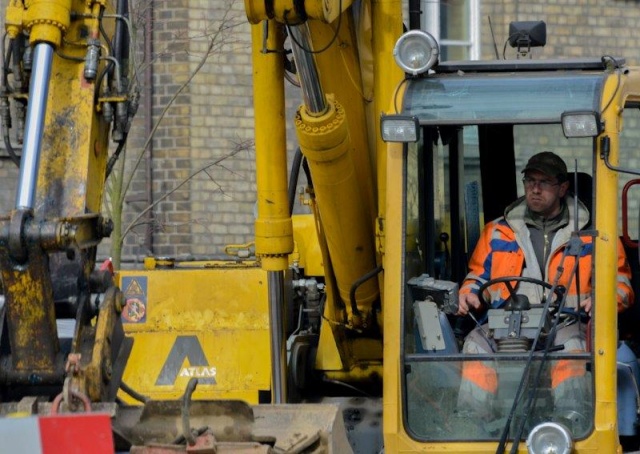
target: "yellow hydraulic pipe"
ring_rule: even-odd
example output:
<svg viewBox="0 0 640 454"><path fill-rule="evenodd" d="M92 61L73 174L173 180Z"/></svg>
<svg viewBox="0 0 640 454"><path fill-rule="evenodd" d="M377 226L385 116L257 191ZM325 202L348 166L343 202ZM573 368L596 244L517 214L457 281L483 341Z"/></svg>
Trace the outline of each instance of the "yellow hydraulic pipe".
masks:
<svg viewBox="0 0 640 454"><path fill-rule="evenodd" d="M346 112L349 126L349 134L352 145L351 154L354 164L358 182L369 221L373 226L377 211L375 196L376 182L374 176L373 156L370 152L371 148L369 141L365 104L370 101L365 98L361 82L362 78L358 57L358 52L356 38L351 32L354 28L352 14L346 14L340 19L341 23L336 41L340 43L340 46L334 44L322 52L314 55L319 69L319 73L323 90L334 95ZM330 41L336 33L333 27L316 21L309 21L309 27L316 46L322 46Z"/></svg>
<svg viewBox="0 0 640 454"><path fill-rule="evenodd" d="M288 256L293 250L293 231L291 218L289 213L287 189L287 157L285 123L284 79L282 57L280 52L263 52L263 36L267 33L266 46L268 50L282 49L283 35L281 27L273 21L268 21L263 24L252 25L253 82L255 118L256 177L258 218L255 222L256 248L256 255L261 258L262 268L268 271L286 270L288 266Z"/></svg>
<svg viewBox="0 0 640 454"><path fill-rule="evenodd" d="M360 191L354 164L350 152L352 147L344 109L328 95L327 97L328 111L323 116L310 116L302 106L298 111L296 117L296 126L300 147L308 162L313 179L313 185L330 256L340 296L346 306L350 323L357 328L367 323L366 316L371 315L370 306L379 296L377 282L375 278L363 282L356 291L357 308L352 307L350 301L350 292L353 284L376 267L372 228Z"/></svg>

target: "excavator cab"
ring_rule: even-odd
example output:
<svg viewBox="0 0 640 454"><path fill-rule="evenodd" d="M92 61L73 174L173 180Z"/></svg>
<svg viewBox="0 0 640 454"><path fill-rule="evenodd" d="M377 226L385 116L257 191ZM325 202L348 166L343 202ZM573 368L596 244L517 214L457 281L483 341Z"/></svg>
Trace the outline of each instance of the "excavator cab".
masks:
<svg viewBox="0 0 640 454"><path fill-rule="evenodd" d="M407 57L406 76L393 113L382 117L381 129L390 149L390 184L396 174L398 193L389 192L387 206L399 203L402 221L396 240L402 245L399 290L398 338L401 427L396 436L410 444L428 444L434 452L472 452L483 446L492 452L515 451L526 442L530 452L544 452L553 442L558 452L580 452L602 446L601 433L611 430L614 440L635 438L637 400L618 398L625 392L624 381L637 390L637 361L617 336L616 271L621 231L620 193L625 182L633 177L637 140L622 128L638 123L635 102L640 94L640 75L621 59L539 60L524 59L491 61L441 62L424 55L439 55L436 48L422 53L425 66L414 71L407 71L418 59L409 59L409 45L395 54ZM570 269L573 281L580 281L578 266L586 248L593 248L592 289L593 310L589 315L569 306L567 292L552 276L483 276L479 295L504 295L496 302L484 301L482 310L464 317L458 315L458 293L483 226L504 214L507 207L525 194L522 171L531 155L547 150L560 155L567 164L572 179L569 211L587 208L590 216L576 216L571 229L571 247L556 277ZM547 342L561 325L581 327L587 348L583 351ZM561 398L553 392L557 384L550 371L564 368L579 373L584 385ZM490 349L472 353L463 349L465 338L479 326L484 326L483 336ZM492 396L480 405L463 392L468 374L475 374L477 391ZM604 429L598 422L608 410L602 400L618 406L618 425ZM412 30L414 49L423 32ZM638 251L627 256L637 270ZM446 258L444 270L436 258L445 251ZM425 50L436 41L425 36ZM534 288L523 297L523 287ZM615 358L619 345L625 353Z"/></svg>
<svg viewBox="0 0 640 454"><path fill-rule="evenodd" d="M563 350L542 354L540 349L560 313L561 290L543 279L514 277L488 280L479 293L500 291L500 287L507 286L509 295L500 307L492 307L486 302L487 310L465 318L457 317L457 290L467 272L466 264L476 241L468 235L466 225L482 225L503 213L507 205L522 195L521 171L529 156L539 151L531 138L549 137L546 148L568 156L572 149L591 151L590 139L565 139L560 124L540 124L456 125L450 124L425 127L421 132L422 140L408 149L406 187L408 200L417 200L415 206L407 205L407 221L417 225L415 238L407 238L405 272L409 276L404 303L407 336L404 348L406 356L407 422L411 431L424 439L498 441L508 419L513 420L510 438L522 422L527 435L540 420L563 420L579 438L585 437L592 425L593 395L589 394L572 401L575 405L559 414L553 403L548 372L554 364L570 360L580 364L585 371L590 369L591 355L586 353L568 355ZM462 343L472 329L488 322L488 338L496 353L471 357L472 361L482 364L487 361L496 365L497 382L486 383L496 394L491 410L480 408L478 414L460 401L461 377L469 356L462 353ZM450 283L448 287L440 281L429 282L425 277L433 273L420 251L436 248L442 226L450 226L451 236ZM525 283L533 287L538 298L521 300L517 292ZM425 196L430 193L437 194L433 218L422 215L429 202ZM409 395L439 396L435 407ZM428 313L433 312L447 314L435 325ZM549 307L544 307L549 291L556 293ZM419 172L427 160L433 170ZM534 403L527 399L534 388L536 392ZM521 399L514 412L511 408L515 399ZM477 422L470 431L468 422L470 418ZM434 237L429 238L428 230L433 229ZM441 424L445 414L448 424ZM509 117L498 120L505 123ZM518 391L524 385L526 392Z"/></svg>

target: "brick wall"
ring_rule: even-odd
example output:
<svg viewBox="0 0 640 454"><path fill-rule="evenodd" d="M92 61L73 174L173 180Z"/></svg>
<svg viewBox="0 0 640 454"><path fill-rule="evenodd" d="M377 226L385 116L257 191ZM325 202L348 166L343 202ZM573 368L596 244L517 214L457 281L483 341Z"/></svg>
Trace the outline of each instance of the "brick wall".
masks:
<svg viewBox="0 0 640 454"><path fill-rule="evenodd" d="M161 121L153 142L153 197L157 204L154 209L153 254L180 258L193 257L215 257L223 254L224 246L231 243L240 244L252 241L254 236L255 184L255 159L252 139L254 126L251 59L250 27L246 19L243 3L226 0L181 2L155 0L154 5L154 39L158 61L153 65L154 79L154 122L175 92L193 77ZM143 243L145 225L128 237L125 253L129 259L139 260L148 252ZM289 89L291 113L299 101L295 90ZM133 203L128 205L128 218L141 207ZM291 152L296 144L292 139Z"/></svg>
<svg viewBox="0 0 640 454"><path fill-rule="evenodd" d="M547 26L547 45L542 49L536 49L534 55L546 57L580 57L609 55L625 57L629 65L640 64L640 47L635 43L633 38L640 22L640 9L636 1L616 0L562 0L531 2L519 0L481 0L482 58L493 59L495 55L487 18L491 17L497 45L500 55L508 35L508 26L511 21L525 21L544 20ZM507 57L512 59L515 55L514 49L507 47Z"/></svg>
<svg viewBox="0 0 640 454"><path fill-rule="evenodd" d="M152 119L154 124L164 115L151 142L153 148L151 166L153 200L157 203L153 211L153 250L154 254L184 258L188 256L209 257L221 254L225 244L252 241L255 200L254 151L250 145L253 135L253 107L249 26L245 19L243 2L226 0L154 0L153 5L153 102ZM635 1L611 0L558 0L536 3L507 0L483 0L481 5L483 58L494 59L494 49L486 17L491 16L497 46L501 54L511 20L546 20L548 33L547 48L535 51L536 56L552 56L623 55L631 65L640 62L640 50L633 38L640 19L640 9ZM143 159L129 191L125 211L125 227L147 206L147 178ZM14 202L17 171L10 161L0 160L0 211L4 212L12 207ZM127 149L129 166L144 148L148 129L143 98ZM148 253L145 243L146 222L131 230L126 239L125 259L140 260ZM297 90L287 84L289 117L299 101ZM202 62L210 41L215 36L214 45L209 56L187 86L183 87ZM150 0L135 0L132 11L143 11ZM109 255L108 240L100 248L100 256ZM296 139L292 132L288 138L292 154ZM215 165L216 161L235 152L232 156ZM4 7L8 0L0 0L0 6ZM143 23L138 19L135 23L141 28ZM227 26L220 32L222 22Z"/></svg>

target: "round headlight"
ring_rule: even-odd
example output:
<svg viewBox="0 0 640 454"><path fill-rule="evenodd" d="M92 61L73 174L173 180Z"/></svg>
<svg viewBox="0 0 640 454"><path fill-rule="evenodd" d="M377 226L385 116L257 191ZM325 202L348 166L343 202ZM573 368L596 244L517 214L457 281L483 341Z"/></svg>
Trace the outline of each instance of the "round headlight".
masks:
<svg viewBox="0 0 640 454"><path fill-rule="evenodd" d="M572 449L572 439L569 431L564 425L553 422L545 422L535 427L530 433L526 442L529 454L570 454Z"/></svg>
<svg viewBox="0 0 640 454"><path fill-rule="evenodd" d="M437 63L439 55L439 47L437 42L433 36L421 30L411 30L400 37L396 43L393 52L396 62L404 71L413 75L417 75L425 72Z"/></svg>

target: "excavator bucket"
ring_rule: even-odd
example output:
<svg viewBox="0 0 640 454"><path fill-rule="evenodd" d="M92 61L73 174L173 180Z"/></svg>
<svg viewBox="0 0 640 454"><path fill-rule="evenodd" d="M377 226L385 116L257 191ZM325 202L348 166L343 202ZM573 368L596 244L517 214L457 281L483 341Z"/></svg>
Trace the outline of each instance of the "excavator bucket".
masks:
<svg viewBox="0 0 640 454"><path fill-rule="evenodd" d="M246 452L257 453L266 452L307 453L352 453L339 404L292 404L251 406L242 401L222 400L218 401L194 401L187 404L183 401L149 401L142 407L120 407L113 425L117 451L127 450L139 454L187 452L226 452L239 453Z"/></svg>

